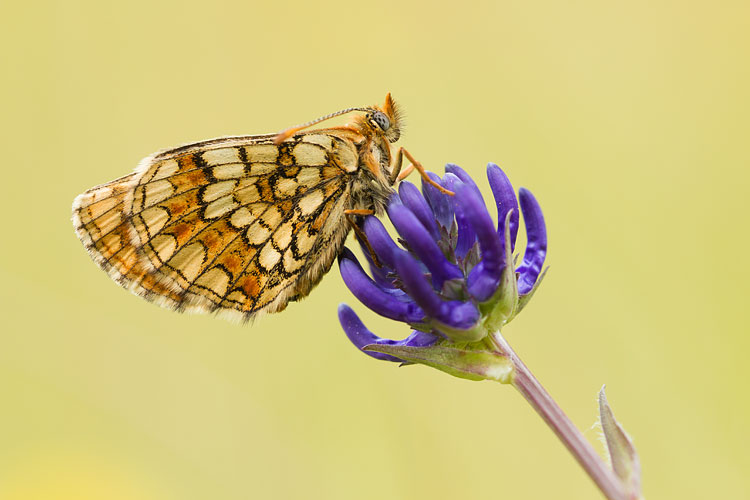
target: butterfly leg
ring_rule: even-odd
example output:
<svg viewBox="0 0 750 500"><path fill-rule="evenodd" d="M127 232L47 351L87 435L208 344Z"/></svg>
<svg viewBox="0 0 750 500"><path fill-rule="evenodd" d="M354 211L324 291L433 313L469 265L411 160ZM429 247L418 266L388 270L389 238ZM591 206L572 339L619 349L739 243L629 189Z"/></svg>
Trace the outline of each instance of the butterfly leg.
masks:
<svg viewBox="0 0 750 500"><path fill-rule="evenodd" d="M419 172L424 181L430 184L441 192L445 194L453 196L455 194L451 191L446 189L437 183L428 176L423 166L404 148L400 147L397 154L391 176L393 182L402 180L408 176L415 169ZM401 168L403 160L403 156L406 156L410 163L408 167L401 172Z"/></svg>
<svg viewBox="0 0 750 500"><path fill-rule="evenodd" d="M345 210L344 212L350 225L351 225L356 235L364 245L371 258L374 265L379 268L383 267L368 239L365 233L356 221L356 216L374 215L374 211L366 209L353 209L349 210Z"/></svg>
<svg viewBox="0 0 750 500"><path fill-rule="evenodd" d="M389 181L391 185L395 184L396 182L401 180L408 175L413 170L413 166L411 165L405 170L402 173L403 155L401 149L399 149L393 164L391 168L391 173L389 177Z"/></svg>

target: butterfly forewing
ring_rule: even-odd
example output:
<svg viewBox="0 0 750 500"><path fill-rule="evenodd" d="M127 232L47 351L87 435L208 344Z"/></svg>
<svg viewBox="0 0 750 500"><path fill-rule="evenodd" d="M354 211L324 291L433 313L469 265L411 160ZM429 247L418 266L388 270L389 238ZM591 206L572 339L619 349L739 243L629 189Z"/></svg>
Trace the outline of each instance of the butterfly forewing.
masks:
<svg viewBox="0 0 750 500"><path fill-rule="evenodd" d="M74 203L74 220L78 234L97 263L118 282L147 299L178 309L234 312L246 319L261 311L272 312L283 309L290 300L306 295L330 266L349 231L343 213L348 206L352 175L357 169L357 152L353 144L332 133L319 132L296 135L278 146L273 143L273 136L252 136L216 139L161 152L143 160L134 174L94 188L79 196Z"/></svg>

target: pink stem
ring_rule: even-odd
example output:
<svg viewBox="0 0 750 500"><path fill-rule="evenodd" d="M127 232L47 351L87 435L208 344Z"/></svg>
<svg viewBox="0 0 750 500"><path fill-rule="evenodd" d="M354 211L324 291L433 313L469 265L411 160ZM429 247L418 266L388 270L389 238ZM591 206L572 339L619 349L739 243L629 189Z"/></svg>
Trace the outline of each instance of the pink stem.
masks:
<svg viewBox="0 0 750 500"><path fill-rule="evenodd" d="M590 444L583 436L516 354L499 332L492 335L494 345L513 362L515 373L512 385L520 392L558 437L596 484L608 500L627 500L628 496L622 484L611 469L605 464Z"/></svg>

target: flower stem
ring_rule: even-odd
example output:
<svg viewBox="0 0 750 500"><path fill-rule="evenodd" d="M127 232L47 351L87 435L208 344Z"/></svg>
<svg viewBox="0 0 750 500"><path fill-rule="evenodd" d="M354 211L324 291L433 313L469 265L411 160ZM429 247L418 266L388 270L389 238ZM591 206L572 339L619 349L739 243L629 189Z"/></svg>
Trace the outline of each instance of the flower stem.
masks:
<svg viewBox="0 0 750 500"><path fill-rule="evenodd" d="M622 484L613 471L607 466L589 443L520 359L500 333L496 332L490 336L494 345L502 354L507 355L512 362L515 370L514 378L512 384L523 396L553 431L595 483L608 500L628 500L628 496Z"/></svg>

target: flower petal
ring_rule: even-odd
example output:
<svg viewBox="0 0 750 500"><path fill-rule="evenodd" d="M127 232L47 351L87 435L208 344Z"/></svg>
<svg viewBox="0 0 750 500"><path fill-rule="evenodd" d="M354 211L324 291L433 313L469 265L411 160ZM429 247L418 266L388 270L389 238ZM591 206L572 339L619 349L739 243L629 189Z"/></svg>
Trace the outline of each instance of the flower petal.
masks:
<svg viewBox="0 0 750 500"><path fill-rule="evenodd" d="M453 222L454 214L452 204L449 200L450 196L443 194L436 188L422 179L422 191L426 200L434 213L436 221L444 228L449 231ZM427 172L427 176L438 184L445 187L445 185L442 181L439 176L431 172Z"/></svg>
<svg viewBox="0 0 750 500"><path fill-rule="evenodd" d="M462 183L473 188L473 189L483 205L484 205L484 201L480 191L478 187L474 181L471 177L467 172L457 165L453 164L446 164L445 169L446 173L450 173L454 175L459 178Z"/></svg>
<svg viewBox="0 0 750 500"><path fill-rule="evenodd" d="M367 216L364 221L363 228L368 240L379 260L388 267L394 269L392 254L400 249L396 243L392 239L390 235L379 219L374 216Z"/></svg>
<svg viewBox="0 0 750 500"><path fill-rule="evenodd" d="M376 266L366 245L357 236L357 240L360 246L361 251L368 263L368 267L370 271L370 274L376 283L381 287L389 289L396 290L393 280L387 274L392 270L381 262L381 267Z"/></svg>
<svg viewBox="0 0 750 500"><path fill-rule="evenodd" d="M365 326L353 310L347 304L340 304L338 310L338 315L340 323L350 341L361 351L368 355L376 359L398 362L403 360L386 354L378 353L371 351L362 351L362 348L367 345L376 344L385 340L377 336L368 329Z"/></svg>
<svg viewBox="0 0 750 500"><path fill-rule="evenodd" d="M435 218L435 216L427 202L417 187L413 184L406 181L402 181L399 186L399 196L404 205L412 211L417 218L428 231L436 242L440 237L440 233Z"/></svg>
<svg viewBox="0 0 750 500"><path fill-rule="evenodd" d="M377 285L365 272L354 255L348 248L344 248L339 258L340 273L349 290L366 306L378 314L388 318L409 323L420 323L426 314L412 301L397 297Z"/></svg>
<svg viewBox="0 0 750 500"><path fill-rule="evenodd" d="M518 295L525 295L531 291L541 271L547 253L547 240L546 227L541 209L537 201L530 191L522 187L519 191L520 202L524 217L527 236L527 243L522 264L515 270L519 274L518 283Z"/></svg>
<svg viewBox="0 0 750 500"><path fill-rule="evenodd" d="M511 250L514 249L517 236L519 221L519 217L518 204L514 190L506 174L495 164L489 163L487 169L488 180L496 202L498 214L498 234L503 239L504 231L503 225L508 211L514 210L510 220Z"/></svg>
<svg viewBox="0 0 750 500"><path fill-rule="evenodd" d="M425 227L419 221L412 211L393 198L387 209L388 214L395 228L413 251L426 266L432 275L433 283L437 289L441 289L444 282L451 279L463 277L461 271L453 264L446 259L442 251Z"/></svg>
<svg viewBox="0 0 750 500"><path fill-rule="evenodd" d="M476 195L476 189L466 184L456 184L455 196L457 204L461 206L461 211L466 217L477 236L481 255L481 262L471 270L468 279L469 293L480 302L489 299L497 289L505 262L503 244L496 231L491 218L482 199Z"/></svg>
<svg viewBox="0 0 750 500"><path fill-rule="evenodd" d="M457 203L454 195L450 201L452 203L458 228L458 239L455 245L455 252L456 256L463 258L471 249L476 241L476 235L470 222L461 205ZM444 182L447 188L455 193L459 185L463 184L461 180L453 174L447 173L444 177Z"/></svg>
<svg viewBox="0 0 750 500"><path fill-rule="evenodd" d="M477 308L472 302L452 301L445 301L438 295L427 280L414 258L405 251L394 253L396 270L409 294L428 316L452 328L462 330L473 328L479 320L479 312Z"/></svg>
<svg viewBox="0 0 750 500"><path fill-rule="evenodd" d="M363 350L364 347L375 344L380 345L384 345L414 347L427 347L432 345L439 340L438 336L428 332L414 331L406 338L402 340L393 340L381 338L370 331L363 323L353 310L347 304L340 304L338 310L339 320L347 336L354 345L362 352L374 358L382 360L397 362L403 362L404 360L386 354Z"/></svg>
<svg viewBox="0 0 750 500"><path fill-rule="evenodd" d="M380 286L387 289L397 290L393 282L392 276L388 274L393 272L393 269L384 264L380 258L379 260L381 265L380 267L376 266L371 255L371 251L360 237L358 233L355 233L355 237L366 260L367 260L370 273L376 283Z"/></svg>

